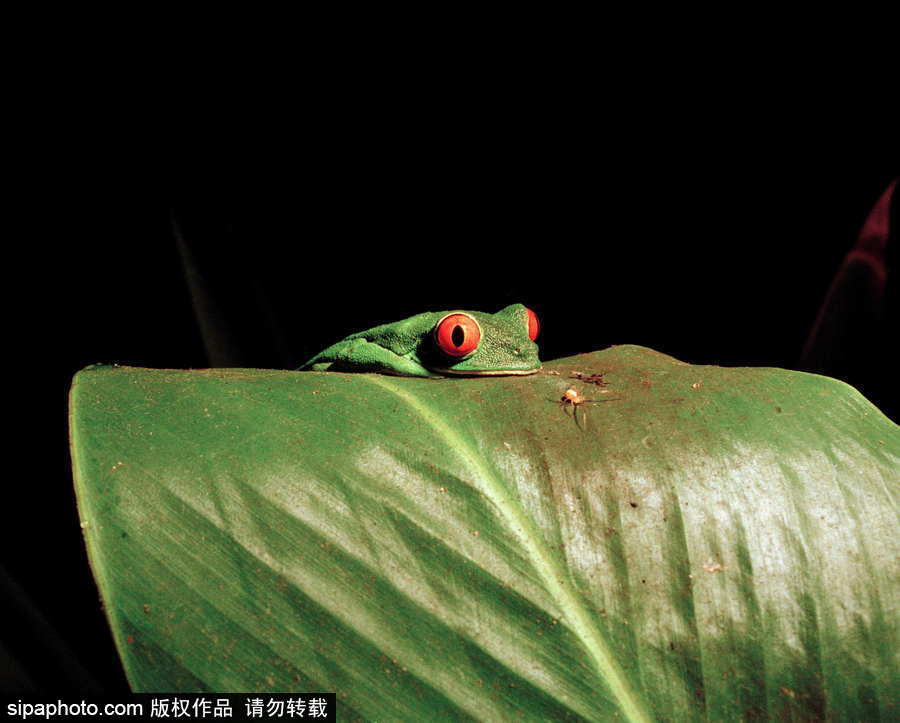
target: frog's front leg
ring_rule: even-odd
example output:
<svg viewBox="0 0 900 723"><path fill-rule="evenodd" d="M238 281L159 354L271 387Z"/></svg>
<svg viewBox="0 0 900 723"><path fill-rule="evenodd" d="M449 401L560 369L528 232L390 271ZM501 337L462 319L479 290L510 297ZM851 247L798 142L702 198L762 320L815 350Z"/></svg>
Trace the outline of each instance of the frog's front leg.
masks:
<svg viewBox="0 0 900 723"><path fill-rule="evenodd" d="M360 338L340 342L326 349L301 367L301 370L346 372L372 372L406 376L430 377L437 376L414 360L397 354L375 343Z"/></svg>

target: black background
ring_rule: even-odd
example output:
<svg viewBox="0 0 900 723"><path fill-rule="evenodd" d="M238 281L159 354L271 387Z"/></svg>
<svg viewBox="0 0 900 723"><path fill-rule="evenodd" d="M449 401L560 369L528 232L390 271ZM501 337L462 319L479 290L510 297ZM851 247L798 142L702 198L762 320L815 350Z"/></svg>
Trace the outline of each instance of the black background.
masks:
<svg viewBox="0 0 900 723"><path fill-rule="evenodd" d="M9 451L20 470L4 479L0 621L0 676L5 691L121 691L125 686L86 560L75 509L67 444L66 394L74 372L95 362L157 367L241 366L291 368L348 333L424 311L458 308L491 311L521 301L539 313L544 360L628 342L648 346L691 363L802 368L801 351L824 297L870 209L898 171L893 119L873 111L851 128L834 120L833 108L782 95L760 102L710 89L700 97L639 87L633 95L590 87L561 89L545 79L538 94L522 83L512 95L501 73L476 90L434 93L428 76L389 95L371 77L369 89L339 84L330 95L312 97L301 83L274 107L258 99L220 97L212 111L188 121L178 102L159 97L79 115L85 99L66 107L65 123L44 119L22 148L28 158L11 199L22 226L8 225L7 299ZM846 377L895 420L900 414L895 388L881 350L897 322L897 280L890 276L885 324L847 353L855 359ZM888 250L896 274L897 235Z"/></svg>

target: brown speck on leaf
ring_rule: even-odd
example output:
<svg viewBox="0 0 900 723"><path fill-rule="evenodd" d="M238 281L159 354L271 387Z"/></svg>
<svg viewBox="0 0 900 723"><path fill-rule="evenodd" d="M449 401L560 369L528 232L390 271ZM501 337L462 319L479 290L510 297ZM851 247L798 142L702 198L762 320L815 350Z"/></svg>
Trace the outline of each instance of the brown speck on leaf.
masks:
<svg viewBox="0 0 900 723"><path fill-rule="evenodd" d="M151 606L148 604L144 604L142 607L143 611L146 615L150 615L151 613Z"/></svg>
<svg viewBox="0 0 900 723"><path fill-rule="evenodd" d="M691 388L695 390L700 388L702 383L698 381L699 382L694 382L691 386Z"/></svg>
<svg viewBox="0 0 900 723"><path fill-rule="evenodd" d="M606 386L609 384L603 379L605 372L600 372L586 375L576 371L571 374L569 378L574 378L587 383L599 386Z"/></svg>
<svg viewBox="0 0 900 723"><path fill-rule="evenodd" d="M638 503L631 501L630 500L628 504L633 508L637 508L639 506Z"/></svg>
<svg viewBox="0 0 900 723"><path fill-rule="evenodd" d="M781 693L791 698L796 698L796 693L792 690L788 688L784 687L781 687L780 690Z"/></svg>

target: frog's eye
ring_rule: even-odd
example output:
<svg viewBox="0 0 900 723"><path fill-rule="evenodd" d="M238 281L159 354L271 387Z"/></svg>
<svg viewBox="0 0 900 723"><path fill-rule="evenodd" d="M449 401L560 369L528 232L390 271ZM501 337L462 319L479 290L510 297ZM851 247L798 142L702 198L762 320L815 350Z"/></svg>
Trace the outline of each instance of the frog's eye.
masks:
<svg viewBox="0 0 900 723"><path fill-rule="evenodd" d="M529 338L533 341L535 341L540 331L540 322L535 312L526 307L528 332Z"/></svg>
<svg viewBox="0 0 900 723"><path fill-rule="evenodd" d="M476 320L467 314L459 313L454 313L446 316L437 323L434 330L434 336L437 344L441 351L451 357L460 358L470 355L477 349L481 336L481 330Z"/></svg>

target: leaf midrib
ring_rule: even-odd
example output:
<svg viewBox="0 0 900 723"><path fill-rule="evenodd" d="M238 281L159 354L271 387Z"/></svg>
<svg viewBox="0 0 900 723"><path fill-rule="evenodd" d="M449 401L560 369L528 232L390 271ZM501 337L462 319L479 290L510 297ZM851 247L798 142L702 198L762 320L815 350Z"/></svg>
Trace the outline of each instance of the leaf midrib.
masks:
<svg viewBox="0 0 900 723"><path fill-rule="evenodd" d="M567 580L566 573L558 565L525 511L511 496L489 466L470 443L446 423L442 415L433 411L422 400L386 378L375 374L359 375L398 397L418 414L472 472L482 494L492 502L510 531L521 545L550 595L564 615L569 627L583 645L600 677L607 685L626 720L650 723L651 719L617 662L602 633L591 620L588 612Z"/></svg>

